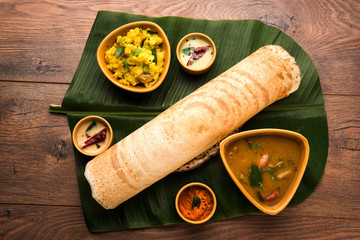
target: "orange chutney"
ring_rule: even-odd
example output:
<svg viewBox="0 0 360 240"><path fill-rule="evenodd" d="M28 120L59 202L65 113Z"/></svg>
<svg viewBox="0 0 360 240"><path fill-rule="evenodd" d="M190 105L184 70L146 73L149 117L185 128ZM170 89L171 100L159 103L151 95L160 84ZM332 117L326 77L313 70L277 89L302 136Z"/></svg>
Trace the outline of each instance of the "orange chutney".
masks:
<svg viewBox="0 0 360 240"><path fill-rule="evenodd" d="M210 192L206 189L202 187L198 186L192 186L187 188L180 194L178 203L180 211L184 217L190 220L197 221L203 220L209 216L214 206L214 201L212 196ZM192 204L194 195L200 199L200 203L196 206L192 207Z"/></svg>

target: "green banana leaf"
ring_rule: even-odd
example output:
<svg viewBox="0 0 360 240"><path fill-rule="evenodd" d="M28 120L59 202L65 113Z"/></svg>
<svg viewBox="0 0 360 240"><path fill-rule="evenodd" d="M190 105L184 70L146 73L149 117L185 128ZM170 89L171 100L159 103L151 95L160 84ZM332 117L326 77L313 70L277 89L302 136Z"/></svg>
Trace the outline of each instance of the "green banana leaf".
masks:
<svg viewBox="0 0 360 240"><path fill-rule="evenodd" d="M115 132L115 142L120 140L199 87L237 63L262 46L269 44L277 44L286 49L296 60L301 69L302 81L299 89L288 97L273 104L252 118L243 126L242 130L270 127L292 130L303 134L310 142L310 158L302 181L289 206L293 206L302 202L311 194L321 179L326 163L328 151L328 127L321 88L317 71L314 64L306 52L292 39L280 30L256 20L218 20L214 21L176 17L163 17L159 18L115 12L100 11L95 20L84 49L83 54L70 86L66 93L61 106L50 106L50 112L67 114L71 132L79 119L92 114L100 115L109 121ZM91 158L83 155L74 148L77 173L83 210L88 229L92 232L148 227L156 225L164 225L184 222L176 213L174 201L177 191L185 184L196 181L202 182L210 186L217 196L218 206L215 214L212 219L222 219L260 211L249 202L232 181L224 167L219 156L215 156L197 169L183 173L172 173L113 210L104 210L91 196L91 190L84 176L85 165ZM163 84L153 92L141 94L128 92L113 85L102 73L96 62L97 47L106 35L118 27L130 22L143 20L152 21L160 25L166 33L170 41L172 57L169 72ZM217 47L217 58L210 71L200 76L191 76L181 70L176 59L175 51L178 41L185 35L192 32L201 32L211 37Z"/></svg>

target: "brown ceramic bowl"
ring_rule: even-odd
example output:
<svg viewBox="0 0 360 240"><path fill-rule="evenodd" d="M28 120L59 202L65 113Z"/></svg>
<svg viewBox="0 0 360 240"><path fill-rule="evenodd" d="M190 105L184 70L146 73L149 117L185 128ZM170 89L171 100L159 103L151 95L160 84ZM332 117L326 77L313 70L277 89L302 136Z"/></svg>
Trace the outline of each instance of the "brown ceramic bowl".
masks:
<svg viewBox="0 0 360 240"><path fill-rule="evenodd" d="M124 25L116 29L106 36L100 44L97 51L97 61L100 68L104 74L112 83L121 88L132 92L143 93L153 91L161 85L165 78L169 69L170 63L171 53L170 44L166 35L162 28L158 25L152 22L146 21L138 21L140 22L135 22ZM144 29L150 28L150 30L158 32L158 34L163 40L162 47L165 53L163 71L159 77L157 81L152 87L148 88L142 85L133 86L129 86L122 84L114 77L112 72L107 68L107 64L105 60L105 53L108 49L112 47L116 40L118 35L125 36L129 30L136 28L137 27Z"/></svg>
<svg viewBox="0 0 360 240"><path fill-rule="evenodd" d="M181 218L185 221L192 224L201 224L207 222L214 214L216 210L217 205L217 201L214 193L211 189L211 188L206 185L202 183L196 182L192 182L194 183L190 183L184 186L178 191L175 201L175 206L178 213ZM197 186L203 188L208 191L211 195L213 200L213 207L209 215L205 218L201 220L195 221L197 220L191 220L185 217L181 211L179 207L179 198L181 194L185 190L193 186Z"/></svg>
<svg viewBox="0 0 360 240"><path fill-rule="evenodd" d="M235 183L245 196L259 209L265 213L272 215L276 214L283 210L288 204L294 195L299 185L302 178L307 165L308 160L309 156L309 146L308 142L306 138L300 134L295 132L281 129L256 129L258 130L253 130L241 132L230 136L223 140L220 144L220 154L224 165L230 176ZM297 171L293 180L287 192L283 198L280 202L273 206L267 206L263 204L249 194L243 185L242 181L239 181L229 166L228 161L225 153L228 145L239 139L256 136L260 136L263 135L274 135L281 136L293 139L299 143L301 150L301 157L299 165Z"/></svg>
<svg viewBox="0 0 360 240"><path fill-rule="evenodd" d="M74 145L78 151L85 155L90 156L96 156L100 154L106 150L110 147L113 141L113 136L114 136L112 128L110 124L103 118L99 116L91 115L93 116L89 116L82 118L75 126L73 130L72 137L72 138ZM90 123L94 120L103 123L108 129L107 138L108 136L109 140L105 147L100 150L96 152L88 152L80 147L80 145L77 139L77 137L80 127L84 124Z"/></svg>
<svg viewBox="0 0 360 240"><path fill-rule="evenodd" d="M192 33L183 37L179 42L177 46L176 53L177 58L180 65L183 70L188 73L194 75L198 75L202 74L206 72L210 69L214 62L216 57L216 47L214 43L211 38L204 34L200 33ZM200 68L192 68L191 66L187 66L181 59L181 48L185 42L189 39L196 37L194 38L200 38L210 43L210 44L213 49L213 54L211 59L209 63Z"/></svg>

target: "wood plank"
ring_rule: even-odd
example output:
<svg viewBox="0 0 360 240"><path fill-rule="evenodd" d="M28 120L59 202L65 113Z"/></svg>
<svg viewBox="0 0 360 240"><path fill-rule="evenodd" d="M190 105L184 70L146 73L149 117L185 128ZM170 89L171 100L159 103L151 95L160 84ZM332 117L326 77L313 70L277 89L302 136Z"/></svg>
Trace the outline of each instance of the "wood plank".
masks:
<svg viewBox="0 0 360 240"><path fill-rule="evenodd" d="M318 69L324 92L330 94L341 94L360 95L360 82L356 79L360 74L359 40L360 34L359 22L360 18L360 6L356 0L346 1L334 1L330 2L326 0L316 1L244 1L240 2L216 1L177 1L179 2L154 0L150 6L147 1L128 2L118 1L105 2L100 0L86 1L56 1L52 0L32 2L21 0L20 1L0 3L0 37L0 80L70 83L80 59L88 35L98 10L104 10L122 11L137 14L143 14L156 17L169 15L195 18L216 19L257 19L279 28L292 37L307 51L314 61Z"/></svg>
<svg viewBox="0 0 360 240"><path fill-rule="evenodd" d="M66 115L49 114L49 103L55 103L60 104L69 85L18 83L0 82L0 144L5 147L2 151L0 165L0 203L24 203L29 204L80 205L79 195L76 177L72 143Z"/></svg>
<svg viewBox="0 0 360 240"><path fill-rule="evenodd" d="M90 13L83 6L79 6L79 12L75 5L63 5L56 1L42 1L36 2L22 1L0 2L0 41L1 51L0 69L2 69L0 76L0 80L28 81L37 82L71 82L78 63L93 21L96 15L94 11Z"/></svg>
<svg viewBox="0 0 360 240"><path fill-rule="evenodd" d="M329 132L329 149L327 163L323 177L315 191L306 201L295 208L288 208L288 214L295 214L299 213L307 215L330 216L344 216L351 217L360 212L360 201L359 197L360 187L360 168L359 164L360 150L360 143L359 139L360 133L360 97L330 96L325 96L325 105L327 113Z"/></svg>
<svg viewBox="0 0 360 240"><path fill-rule="evenodd" d="M59 104L68 86L57 84L41 84L0 82L0 87L2 94L0 98L0 144L6 146L0 158L0 203L32 204L80 206L79 195L75 169L72 143L67 121L65 115L49 114L48 109L50 103ZM325 96L326 107L328 116L330 144L328 161L323 178L315 192L302 204L294 208L288 208L283 213L287 215L314 215L328 217L352 217L354 212L360 212L360 201L358 195L360 191L360 180L358 159L360 148L358 139L360 126L360 97Z"/></svg>
<svg viewBox="0 0 360 240"><path fill-rule="evenodd" d="M78 239L188 239L236 239L240 238L249 239L308 239L312 238L321 239L355 239L360 237L360 221L359 216L345 220L340 218L328 218L313 216L296 217L292 216L271 216L263 214L243 216L226 220L212 221L199 226L187 224L177 224L166 226L91 234L87 229L82 215L82 211L80 207L65 207L22 205L12 205L2 204L0 207L0 238L5 240L10 239Z"/></svg>

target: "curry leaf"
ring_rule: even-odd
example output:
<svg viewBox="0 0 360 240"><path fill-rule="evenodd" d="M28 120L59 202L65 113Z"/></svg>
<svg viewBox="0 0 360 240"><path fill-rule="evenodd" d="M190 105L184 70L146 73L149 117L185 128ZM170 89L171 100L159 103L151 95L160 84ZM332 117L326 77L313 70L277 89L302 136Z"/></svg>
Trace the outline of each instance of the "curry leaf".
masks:
<svg viewBox="0 0 360 240"><path fill-rule="evenodd" d="M95 125L96 127L96 123L95 120L90 123L90 124L87 128L85 132L87 132L91 130Z"/></svg>
<svg viewBox="0 0 360 240"><path fill-rule="evenodd" d="M152 55L154 56L154 60L153 61L155 64L156 66L157 62L157 51L155 50L159 47L154 47L152 50Z"/></svg>
<svg viewBox="0 0 360 240"><path fill-rule="evenodd" d="M189 48L185 48L182 50L182 54L183 53L188 56L192 55L190 54L196 49L193 47L187 47Z"/></svg>
<svg viewBox="0 0 360 240"><path fill-rule="evenodd" d="M262 173L259 166L252 164L250 169L249 180L251 186L254 187L262 187Z"/></svg>
<svg viewBox="0 0 360 240"><path fill-rule="evenodd" d="M195 195L194 194L191 207L193 210L194 207L198 207L199 206L201 201L199 197Z"/></svg>
<svg viewBox="0 0 360 240"><path fill-rule="evenodd" d="M116 57L118 58L124 53L125 47L121 46L117 48L116 51Z"/></svg>
<svg viewBox="0 0 360 240"><path fill-rule="evenodd" d="M148 33L152 35L158 34L158 32L149 30L147 30L147 34Z"/></svg>

